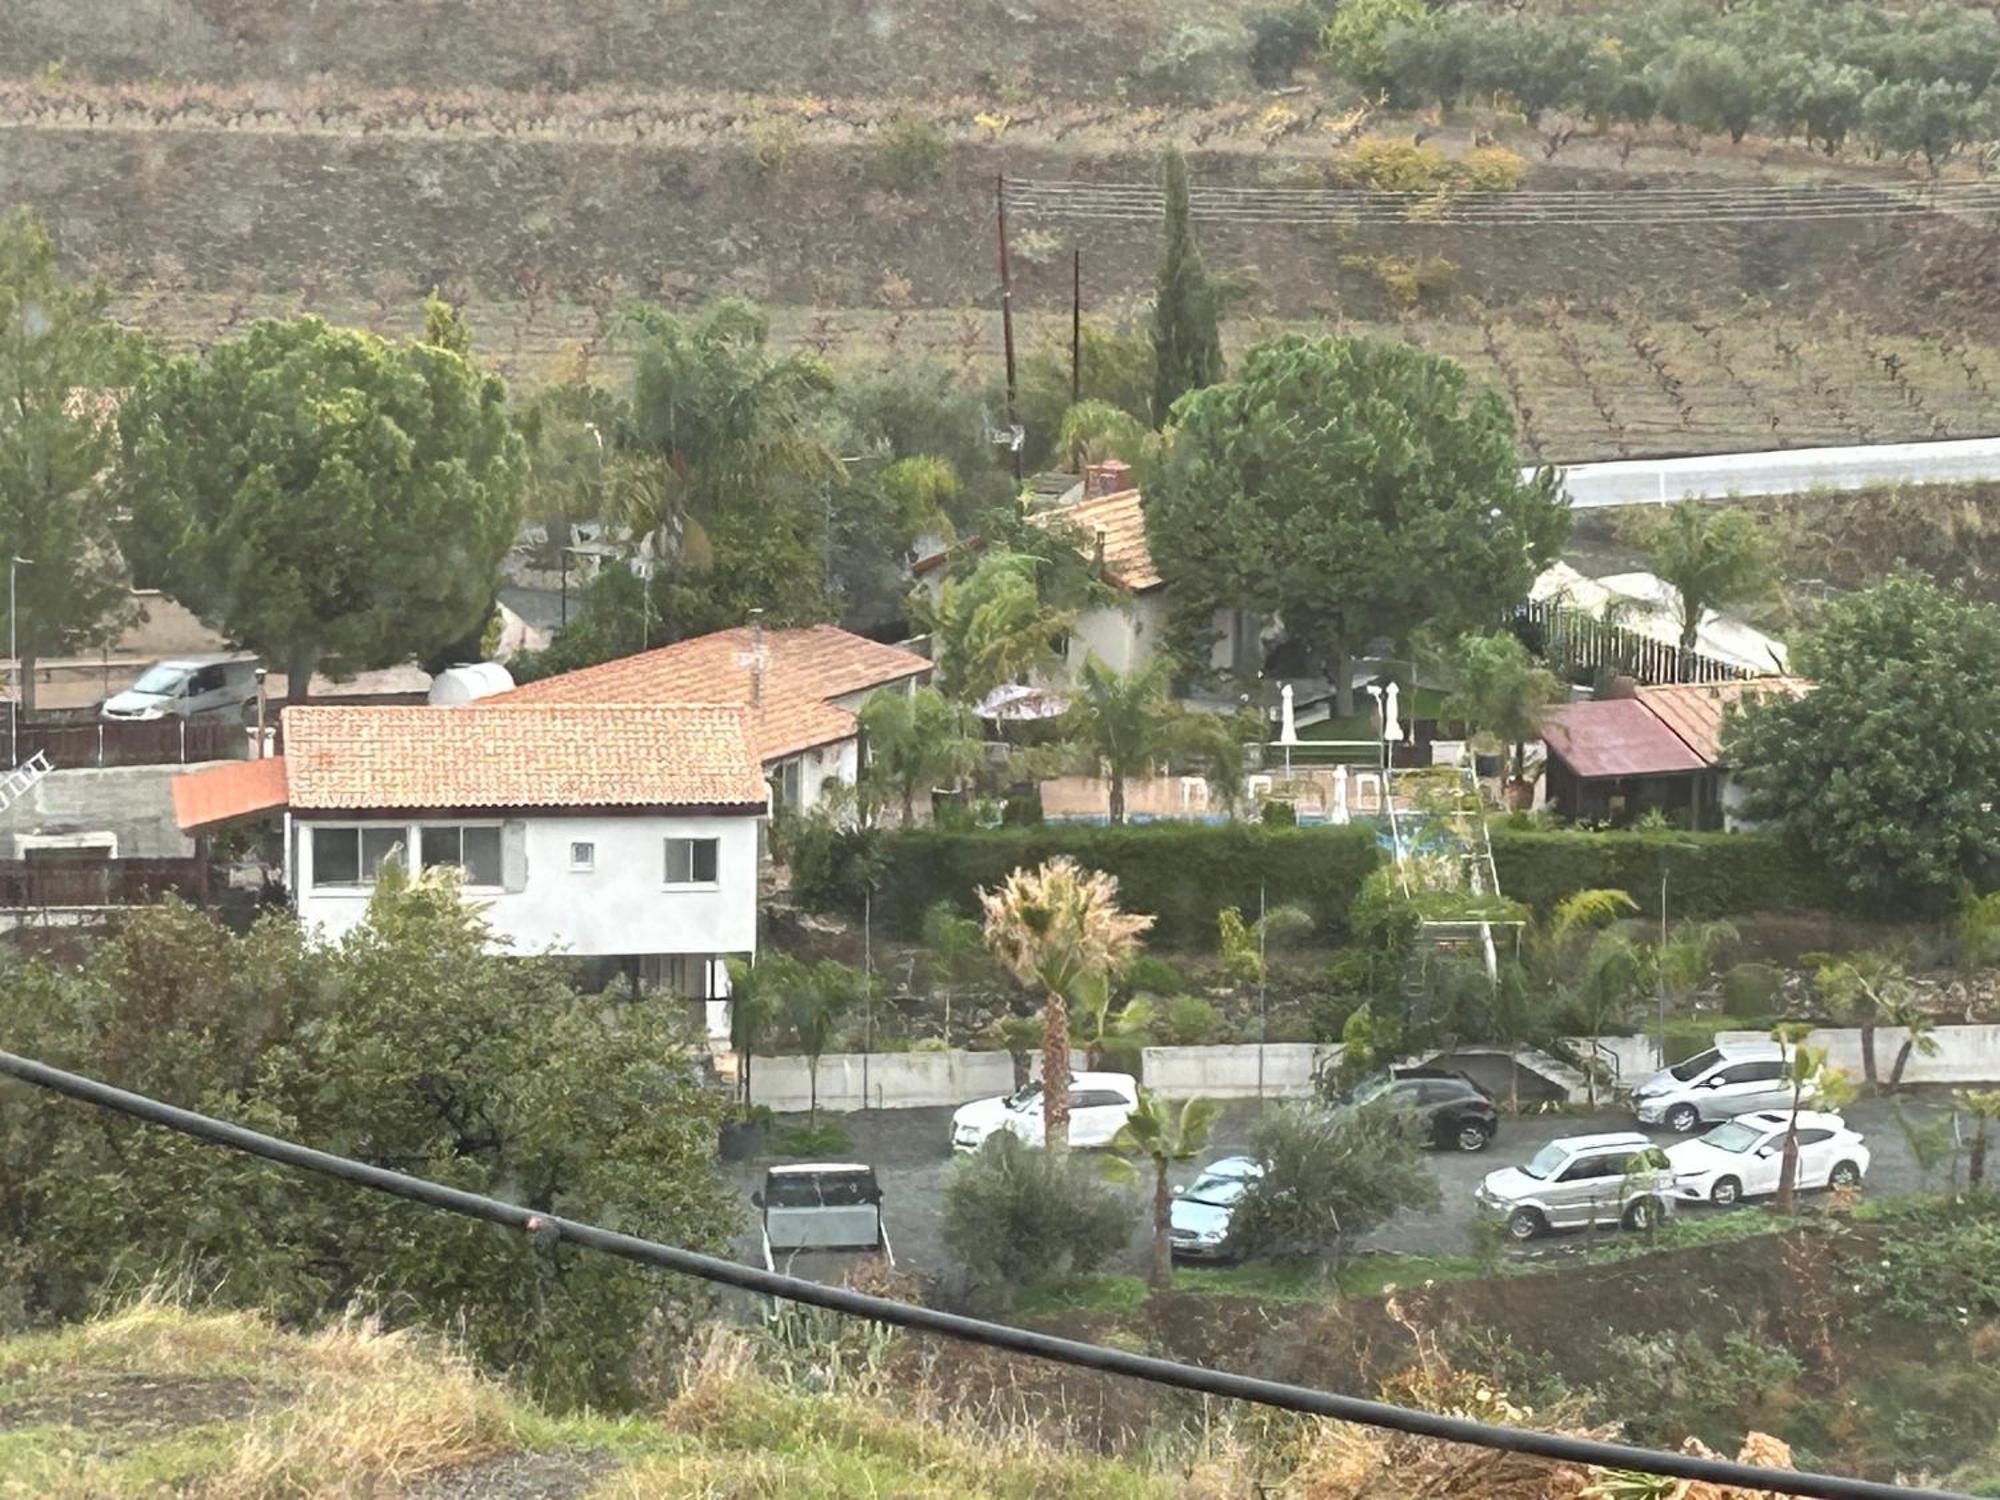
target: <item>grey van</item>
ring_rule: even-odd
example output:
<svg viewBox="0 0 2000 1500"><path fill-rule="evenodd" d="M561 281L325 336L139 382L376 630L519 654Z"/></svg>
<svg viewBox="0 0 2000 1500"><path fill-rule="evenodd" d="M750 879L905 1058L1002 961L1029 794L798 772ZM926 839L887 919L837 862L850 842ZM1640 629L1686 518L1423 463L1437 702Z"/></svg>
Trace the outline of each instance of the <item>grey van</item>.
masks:
<svg viewBox="0 0 2000 1500"><path fill-rule="evenodd" d="M185 718L234 716L257 697L257 661L253 658L202 657L164 660L148 668L131 686L107 699L100 710L101 718L108 722L156 720L169 717Z"/></svg>
<svg viewBox="0 0 2000 1500"><path fill-rule="evenodd" d="M1522 1242L1552 1229L1621 1224L1630 1229L1651 1229L1664 1217L1672 1200L1675 1175L1665 1152L1636 1131L1556 1139L1542 1148L1527 1164L1490 1173L1474 1195L1480 1207L1503 1221L1508 1236Z"/></svg>
<svg viewBox="0 0 2000 1500"><path fill-rule="evenodd" d="M877 1250L894 1260L882 1215L882 1193L872 1166L853 1163L798 1163L767 1168L764 1187L751 1198L761 1212L767 1265L773 1252L811 1250Z"/></svg>

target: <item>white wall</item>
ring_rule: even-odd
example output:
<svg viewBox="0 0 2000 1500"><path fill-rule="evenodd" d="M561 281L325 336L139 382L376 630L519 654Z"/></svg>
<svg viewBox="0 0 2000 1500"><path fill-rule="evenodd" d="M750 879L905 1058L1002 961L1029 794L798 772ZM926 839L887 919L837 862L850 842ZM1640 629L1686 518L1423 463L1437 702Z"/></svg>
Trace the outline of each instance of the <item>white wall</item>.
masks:
<svg viewBox="0 0 2000 1500"><path fill-rule="evenodd" d="M863 1097L864 1058L859 1054L826 1054L819 1063L818 1097L821 1109L898 1108L953 1106L1014 1090L1013 1062L1010 1053L954 1051L875 1054L866 1059L867 1096ZM809 1101L809 1068L804 1056L755 1056L750 1065L751 1102L782 1112L806 1111Z"/></svg>
<svg viewBox="0 0 2000 1500"><path fill-rule="evenodd" d="M2000 1026L1991 1025L1938 1026L1930 1035L1939 1044L1936 1055L1928 1057L1913 1051L1902 1077L1905 1083L1986 1084L2000 1082ZM1860 1035L1857 1028L1826 1028L1812 1030L1806 1037L1807 1046L1826 1049L1829 1063L1857 1083L1864 1079ZM1875 1033L1875 1049L1879 1079L1887 1080L1906 1034L1901 1028L1881 1027ZM1757 1031L1720 1031L1715 1034L1717 1042L1767 1041L1769 1033Z"/></svg>
<svg viewBox="0 0 2000 1500"><path fill-rule="evenodd" d="M525 872L520 891L470 887L466 898L482 905L495 937L510 940L512 951L529 953L552 949L581 956L747 953L754 951L757 913L757 817L750 815L695 817L663 816L543 816L509 820L525 826ZM311 827L343 822L337 817L297 817L295 899L302 921L326 940L335 940L363 920L370 890L313 888ZM664 882L664 840L669 837L718 838L717 885L702 889L669 889ZM570 870L570 844L579 841L595 844L594 870ZM404 848L416 848L415 823ZM433 820L472 824L479 819Z"/></svg>
<svg viewBox="0 0 2000 1500"><path fill-rule="evenodd" d="M1164 1098L1180 1099L1198 1096L1217 1098L1258 1096L1258 1047L1254 1043L1215 1046L1149 1047L1142 1049L1142 1070L1145 1087ZM1323 1047L1308 1043L1269 1043L1263 1047L1263 1096L1268 1097L1303 1097L1312 1094L1315 1066L1334 1067L1341 1050L1337 1045Z"/></svg>

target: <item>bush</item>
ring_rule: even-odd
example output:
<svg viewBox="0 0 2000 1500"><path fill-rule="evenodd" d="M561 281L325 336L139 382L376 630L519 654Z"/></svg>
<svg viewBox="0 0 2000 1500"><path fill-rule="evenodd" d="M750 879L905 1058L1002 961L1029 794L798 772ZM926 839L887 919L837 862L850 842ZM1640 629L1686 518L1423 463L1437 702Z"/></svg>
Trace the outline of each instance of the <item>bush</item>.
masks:
<svg viewBox="0 0 2000 1500"><path fill-rule="evenodd" d="M943 1239L966 1273L974 1297L990 1304L1007 1306L1022 1287L1047 1276L1094 1271L1130 1242L1139 1215L1131 1198L1109 1189L1096 1163L1078 1154L1027 1147L1008 1131L991 1137L978 1153L951 1166L944 1185Z"/></svg>
<svg viewBox="0 0 2000 1500"><path fill-rule="evenodd" d="M1527 160L1513 151L1500 147L1480 147L1467 152L1456 164L1456 176L1461 186L1478 191L1515 191L1523 185L1529 169Z"/></svg>
<svg viewBox="0 0 2000 1500"><path fill-rule="evenodd" d="M1366 136L1335 157L1334 176L1341 185L1378 191L1423 192L1449 185L1454 175L1452 165L1440 149L1393 137Z"/></svg>
<svg viewBox="0 0 2000 1500"><path fill-rule="evenodd" d="M941 899L966 912L974 910L976 889L994 886L1011 871L1064 853L1118 878L1123 908L1156 916L1148 942L1163 949L1212 947L1221 909L1256 910L1261 885L1270 907L1296 903L1311 913L1321 938L1338 939L1359 884L1381 857L1372 828L1157 825L1120 827L1049 825L1033 828L956 831L920 829L890 833L883 841L883 868L875 900L875 916L900 937L916 940L926 910Z"/></svg>
<svg viewBox="0 0 2000 1500"><path fill-rule="evenodd" d="M1748 961L1735 964L1721 976L1721 990L1725 1009L1732 1015L1767 1017L1774 1015L1776 1003L1783 990L1783 977L1781 971L1767 963Z"/></svg>
<svg viewBox="0 0 2000 1500"><path fill-rule="evenodd" d="M1129 77L1134 92L1154 101L1189 104L1206 104L1228 92L1237 81L1242 48L1240 34L1217 27L1183 22L1158 46L1150 51Z"/></svg>
<svg viewBox="0 0 2000 1500"><path fill-rule="evenodd" d="M1195 995L1183 994L1173 996L1158 1007L1150 1029L1159 1045L1180 1046L1204 1045L1220 1040L1227 1029L1217 1008L1207 1000Z"/></svg>
<svg viewBox="0 0 2000 1500"><path fill-rule="evenodd" d="M898 113L881 125L876 142L875 175L882 184L899 191L913 191L935 181L941 173L949 148L945 137L934 125L908 114Z"/></svg>
<svg viewBox="0 0 2000 1500"><path fill-rule="evenodd" d="M1403 1209L1434 1206L1438 1198L1437 1181L1422 1159L1418 1134L1408 1115L1385 1102L1348 1110L1293 1103L1266 1115L1253 1132L1253 1152L1267 1168L1243 1199L1231 1222L1234 1236L1249 1254L1334 1264L1344 1247Z"/></svg>
<svg viewBox="0 0 2000 1500"><path fill-rule="evenodd" d="M1260 807L1260 820L1264 825L1274 827L1297 827L1296 808L1291 802L1276 800L1266 800Z"/></svg>
<svg viewBox="0 0 2000 1500"><path fill-rule="evenodd" d="M1187 980L1173 964L1155 954L1141 953L1126 965L1119 978L1120 987L1129 995L1174 995L1186 989Z"/></svg>
<svg viewBox="0 0 2000 1500"><path fill-rule="evenodd" d="M1248 62L1253 80L1266 88L1288 84L1296 70L1315 53L1327 16L1324 5L1309 3L1255 11L1245 21L1250 38Z"/></svg>
<svg viewBox="0 0 2000 1500"><path fill-rule="evenodd" d="M1764 911L1820 911L1839 908L1843 898L1823 865L1784 840L1764 834L1603 832L1579 830L1527 831L1496 822L1490 831L1501 890L1545 915L1564 897L1581 889L1606 888L1628 891L1644 904L1657 902L1664 858L1670 910L1675 918L1715 918Z"/></svg>

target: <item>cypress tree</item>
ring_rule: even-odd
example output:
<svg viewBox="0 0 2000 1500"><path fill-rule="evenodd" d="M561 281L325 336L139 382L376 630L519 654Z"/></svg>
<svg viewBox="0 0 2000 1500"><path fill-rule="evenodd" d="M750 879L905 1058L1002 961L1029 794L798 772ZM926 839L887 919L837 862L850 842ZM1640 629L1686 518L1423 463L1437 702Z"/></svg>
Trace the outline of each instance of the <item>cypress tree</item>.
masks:
<svg viewBox="0 0 2000 1500"><path fill-rule="evenodd" d="M1169 148L1163 160L1165 215L1161 263L1157 281L1152 334L1155 353L1155 381L1152 408L1155 425L1164 425L1171 407L1182 394L1214 384L1225 376L1219 333L1219 297L1194 238L1190 217L1187 165L1178 149Z"/></svg>

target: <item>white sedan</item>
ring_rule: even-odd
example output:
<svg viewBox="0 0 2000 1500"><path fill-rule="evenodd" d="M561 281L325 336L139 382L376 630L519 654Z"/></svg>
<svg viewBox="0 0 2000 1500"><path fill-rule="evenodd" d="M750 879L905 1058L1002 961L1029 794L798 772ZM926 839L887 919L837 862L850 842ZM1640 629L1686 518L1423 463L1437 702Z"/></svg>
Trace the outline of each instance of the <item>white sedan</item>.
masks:
<svg viewBox="0 0 2000 1500"><path fill-rule="evenodd" d="M1069 1099L1069 1142L1076 1147L1108 1146L1137 1106L1137 1082L1128 1074L1084 1072L1072 1075ZM1044 1104L1041 1084L1036 1081L1009 1095L975 1101L957 1109L951 1123L951 1147L956 1151L976 1151L995 1132L1009 1131L1030 1147L1044 1145Z"/></svg>
<svg viewBox="0 0 2000 1500"><path fill-rule="evenodd" d="M1698 1138L1677 1143L1666 1152L1674 1174L1674 1195L1680 1199L1728 1205L1777 1191L1789 1118L1784 1111L1760 1111L1741 1115L1716 1126ZM1849 1128L1839 1114L1803 1110L1798 1114L1796 1188L1856 1187L1868 1169L1871 1156L1862 1136Z"/></svg>

